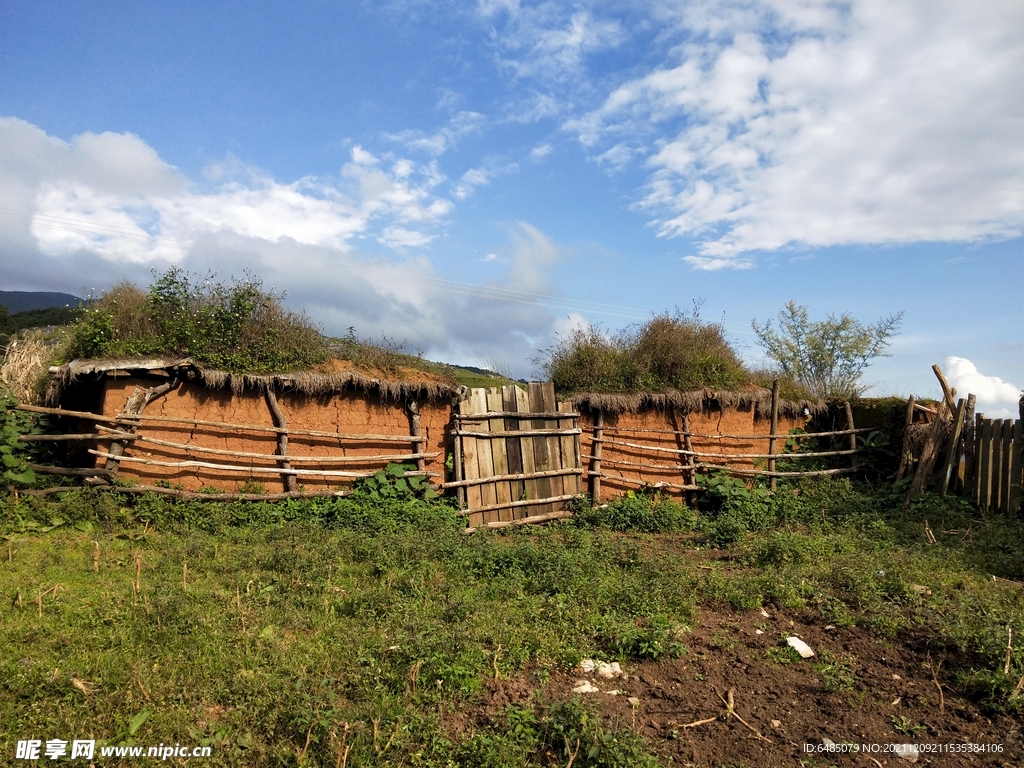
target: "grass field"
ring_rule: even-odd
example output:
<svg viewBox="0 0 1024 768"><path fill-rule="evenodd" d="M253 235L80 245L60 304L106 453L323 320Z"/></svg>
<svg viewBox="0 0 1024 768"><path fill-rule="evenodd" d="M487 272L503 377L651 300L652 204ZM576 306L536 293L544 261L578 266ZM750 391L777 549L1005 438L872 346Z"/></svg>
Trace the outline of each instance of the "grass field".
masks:
<svg viewBox="0 0 1024 768"><path fill-rule="evenodd" d="M710 499L699 517L671 502L632 497L558 525L465 536L449 506L410 498L376 499L357 494L344 500L266 504L183 502L80 491L49 501L4 498L0 577L0 762L10 764L18 739L96 739L98 744L210 745L213 757L189 765L302 766L509 766L532 765L619 766L670 764L695 732L640 718L610 696L574 696L563 689L584 657L619 661L637 686L657 670L687 670L691 695L702 695L700 665L759 643L757 669L794 670L776 625L747 634L732 629L760 612L860 638L857 654L884 657L895 648L944 662L936 675L949 705L1000 728L1019 719L1024 697L1010 697L1024 670L1024 652L1012 649L1024 631L1024 530L1020 524L980 516L958 501L927 497L902 514L897 493L830 481L782 489L776 496L735 491ZM873 660L835 652L800 668L820 694L866 713L884 709L876 683L865 674ZM892 738L922 737L937 709L934 691L913 709L892 711ZM757 765L730 752L730 736L703 765ZM146 760L106 758L102 765L137 765ZM928 544L924 521L939 541Z"/></svg>

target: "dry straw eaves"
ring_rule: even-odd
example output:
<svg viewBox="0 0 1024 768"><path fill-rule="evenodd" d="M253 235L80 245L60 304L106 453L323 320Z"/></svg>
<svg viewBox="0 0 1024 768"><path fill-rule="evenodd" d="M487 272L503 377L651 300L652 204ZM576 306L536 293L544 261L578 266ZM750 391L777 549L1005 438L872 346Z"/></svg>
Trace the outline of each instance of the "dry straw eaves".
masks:
<svg viewBox="0 0 1024 768"><path fill-rule="evenodd" d="M383 400L399 400L410 399L434 400L450 398L459 394L462 388L457 385L428 380L395 380L371 377L352 371L335 371L329 372L299 371L274 374L245 374L205 368L189 359L135 359L73 360L54 370L46 397L47 404L58 405L64 388L86 376L99 377L114 370L138 373L160 370L176 372L184 380L200 384L211 389L230 389L234 394L271 388L281 391L295 392L314 397L352 391L377 394Z"/></svg>
<svg viewBox="0 0 1024 768"><path fill-rule="evenodd" d="M684 392L673 390L661 393L579 393L569 400L576 409L608 414L635 413L647 410L676 410L687 413L723 410L729 408L753 408L756 416L769 419L771 411L771 391L759 388L740 391L714 390L707 389ZM779 400L779 413L783 416L796 417L806 413L815 414L824 410L827 404L823 401L801 400Z"/></svg>

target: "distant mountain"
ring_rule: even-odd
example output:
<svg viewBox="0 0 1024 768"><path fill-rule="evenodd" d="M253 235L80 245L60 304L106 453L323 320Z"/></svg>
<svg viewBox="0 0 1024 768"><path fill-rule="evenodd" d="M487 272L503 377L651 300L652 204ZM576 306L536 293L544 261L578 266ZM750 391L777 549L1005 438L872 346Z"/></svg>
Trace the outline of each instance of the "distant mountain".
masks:
<svg viewBox="0 0 1024 768"><path fill-rule="evenodd" d="M10 314L31 310L37 310L67 306L76 307L83 300L73 295L55 292L5 291L0 291L0 305L5 306Z"/></svg>

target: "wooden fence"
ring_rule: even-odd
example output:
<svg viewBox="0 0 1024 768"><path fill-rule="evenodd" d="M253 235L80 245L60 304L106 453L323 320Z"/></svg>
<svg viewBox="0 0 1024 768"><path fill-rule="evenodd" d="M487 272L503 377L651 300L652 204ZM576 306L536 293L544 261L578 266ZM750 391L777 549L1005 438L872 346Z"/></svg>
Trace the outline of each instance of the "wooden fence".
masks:
<svg viewBox="0 0 1024 768"><path fill-rule="evenodd" d="M425 470L425 460L441 454L424 451L425 439L419 428L419 406L413 401L406 405L410 420L410 434L357 434L289 428L274 392L268 389L264 396L275 426L145 414L145 405L172 389L164 385L146 390L137 386L120 413L114 416L55 408L19 404L19 410L93 423L92 432L20 436L21 442L57 441L100 444L98 448L88 448L88 453L104 461L102 466L76 468L30 465L36 473L82 477L93 484L111 484L119 478L122 464L191 472L214 472L238 481L278 477L286 489L284 493L216 493L216 499L269 499L347 494L347 489L300 491L297 484L304 479L343 483L374 475L390 463L414 463L417 470L405 472L405 476L440 476ZM163 439L147 434L147 430L166 430L169 426L204 430L232 438L244 433L275 441L274 453L225 449L207 445ZM151 485L125 485L118 488L127 493L154 492L188 498L210 498L209 494ZM305 442L324 448L324 443L336 445L342 452L296 453L288 447ZM352 454L346 452L354 447L375 452ZM161 457L156 459L151 452L159 450Z"/></svg>
<svg viewBox="0 0 1024 768"><path fill-rule="evenodd" d="M1021 419L986 419L983 414L978 414L975 423L975 435L973 457L974 474L965 484L965 489L969 491L972 498L981 509L1000 512L1015 517L1021 504L1022 466L1022 450L1024 444Z"/></svg>
<svg viewBox="0 0 1024 768"><path fill-rule="evenodd" d="M453 415L454 426L452 432L454 479L443 486L447 489L455 489L460 505L468 516L469 529L504 527L567 517L566 503L581 492L581 473L578 414L566 403L557 403L552 383L530 383L526 391L516 386L471 389L458 404Z"/></svg>

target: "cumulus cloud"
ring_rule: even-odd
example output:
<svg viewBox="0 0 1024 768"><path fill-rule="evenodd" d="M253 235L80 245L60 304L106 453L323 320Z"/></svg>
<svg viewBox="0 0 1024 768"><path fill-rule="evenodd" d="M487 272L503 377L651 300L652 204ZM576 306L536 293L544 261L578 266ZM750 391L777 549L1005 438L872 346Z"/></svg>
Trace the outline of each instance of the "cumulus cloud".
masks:
<svg viewBox="0 0 1024 768"><path fill-rule="evenodd" d="M0 117L0 205L3 217L0 239L4 285L29 290L61 290L80 295L103 290L122 278L148 284L152 270L175 264L198 273L214 271L225 277L252 270L269 285L288 291L290 305L305 310L331 334L343 334L350 325L371 338L383 333L439 359L477 364L493 358L519 377L530 374L529 358L551 338L553 319L574 304L559 298L547 275L562 256L562 249L540 230L523 221L509 226L505 246L493 258L507 267L500 277L484 285L456 284L440 274L420 249L431 242L454 204L434 191L445 179L435 164L378 156L358 145L335 179L304 178L287 184L231 159L207 167L204 180L194 181L164 161L141 138L127 134L83 134L66 143L21 120ZM376 242L391 250L384 254L367 251Z"/></svg>
<svg viewBox="0 0 1024 768"><path fill-rule="evenodd" d="M1005 418L1016 417L1019 411L1018 402L1022 392L1022 388L1005 381L999 377L986 375L980 372L972 361L959 357L947 357L945 363L944 370L949 384L957 390L959 394L966 397L967 393L974 393L977 398L976 411L984 413L988 418Z"/></svg>
<svg viewBox="0 0 1024 768"><path fill-rule="evenodd" d="M643 158L650 175L637 207L651 214L661 234L701 240L695 267L750 265L741 254L792 247L975 240L1018 236L1024 229L1024 98L1018 82L1024 63L1024 5L1017 3L904 2L796 3L779 1L728 3L711 2L656 6L653 14L676 42L657 69L611 89L602 105L563 123L598 160L624 162L629 151Z"/></svg>

